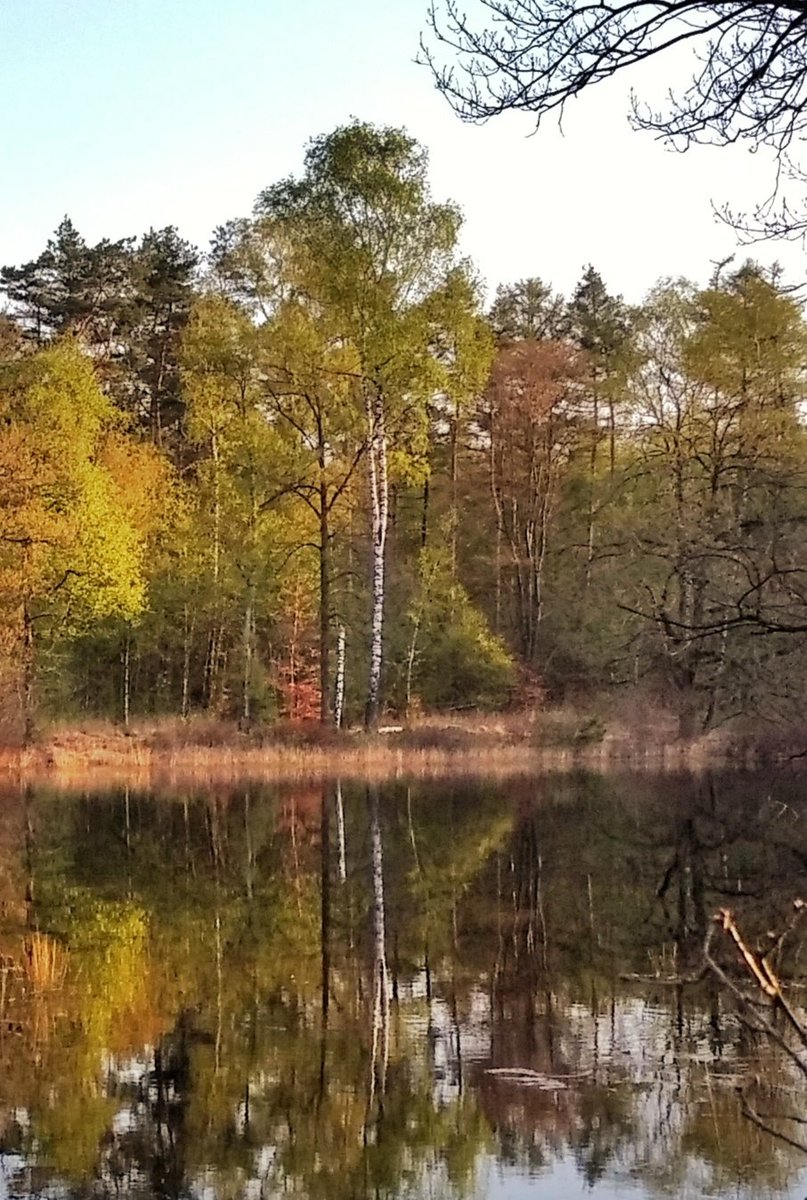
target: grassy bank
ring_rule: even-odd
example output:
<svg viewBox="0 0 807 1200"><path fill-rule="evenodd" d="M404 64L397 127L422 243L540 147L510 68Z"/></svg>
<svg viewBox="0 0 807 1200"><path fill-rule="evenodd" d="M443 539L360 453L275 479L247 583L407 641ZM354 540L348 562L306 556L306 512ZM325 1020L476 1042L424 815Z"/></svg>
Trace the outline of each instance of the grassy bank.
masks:
<svg viewBox="0 0 807 1200"><path fill-rule="evenodd" d="M186 782L199 784L240 779L300 779L333 776L385 779L398 776L431 777L461 774L504 776L552 769L705 769L722 766L755 767L771 762L789 762L800 749L782 735L763 744L748 731L735 728L684 741L676 736L674 719L663 713L646 711L630 720L623 717L608 721L570 709L554 709L533 714L479 715L423 719L404 727L392 727L372 736L359 731L330 731L313 724L283 724L242 732L232 723L200 717L185 721L167 718L135 724L128 731L111 723L89 722L76 727L58 726L42 733L36 744L22 751L6 751L0 760L6 775L61 785L124 782L145 786Z"/></svg>

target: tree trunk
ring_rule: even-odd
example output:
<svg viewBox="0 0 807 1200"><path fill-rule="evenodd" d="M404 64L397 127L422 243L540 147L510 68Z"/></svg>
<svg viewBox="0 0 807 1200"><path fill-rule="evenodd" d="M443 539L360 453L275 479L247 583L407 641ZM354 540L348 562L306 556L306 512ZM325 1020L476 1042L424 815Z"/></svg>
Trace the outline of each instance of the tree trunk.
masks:
<svg viewBox="0 0 807 1200"><path fill-rule="evenodd" d="M23 721L23 736L25 745L30 744L33 739L35 731L34 708L34 646L33 623L28 607L24 604L23 609L22 647L22 699Z"/></svg>
<svg viewBox="0 0 807 1200"><path fill-rule="evenodd" d="M344 710L346 667L346 633L344 624L339 624L337 638L336 673L334 704L334 722L337 728L342 728L344 720Z"/></svg>
<svg viewBox="0 0 807 1200"><path fill-rule="evenodd" d="M587 548L585 571L585 591L589 591L591 584L594 558L595 554L595 487L597 460L597 455L599 440L599 406L596 379L594 385L593 410L593 427L589 467L589 480Z"/></svg>
<svg viewBox="0 0 807 1200"><path fill-rule="evenodd" d="M319 516L320 530L319 561L319 602L320 614L319 647L320 719L323 724L328 724L332 718L331 703L330 648L331 627L330 596L330 540L329 515L326 485L321 483L319 500L320 508Z"/></svg>
<svg viewBox="0 0 807 1200"><path fill-rule="evenodd" d="M422 610L419 606L413 622L412 632L407 657L405 692L405 718L409 718L410 714L412 694L412 685L417 649L417 644L422 616Z"/></svg>
<svg viewBox="0 0 807 1200"><path fill-rule="evenodd" d="M183 619L183 657L181 703L181 714L184 721L188 719L190 705L190 662L191 650L192 624L189 617L189 610L186 602L184 606Z"/></svg>
<svg viewBox="0 0 807 1200"><path fill-rule="evenodd" d="M458 447L459 425L459 404L458 400L455 404L455 410L450 423L450 460L451 504L451 570L452 580L457 578L457 536L458 514Z"/></svg>
<svg viewBox="0 0 807 1200"><path fill-rule="evenodd" d="M374 396L367 394L366 405L370 442L368 458L371 512L372 554L372 569L371 582L372 592L370 662L365 719L366 730L378 729L381 707L381 678L383 662L383 634L385 591L386 540L388 527L389 505L388 474L384 400L380 389L376 388Z"/></svg>
<svg viewBox="0 0 807 1200"><path fill-rule="evenodd" d="M243 647L244 659L242 717L244 726L248 726L252 718L251 694L252 682L254 607L254 597L253 586L249 584L247 590L247 600L245 608L244 625L244 643Z"/></svg>
<svg viewBox="0 0 807 1200"><path fill-rule="evenodd" d="M122 691L123 721L124 727L127 731L130 726L131 673L130 668L131 646L131 635L130 628L127 623L121 655L123 668Z"/></svg>

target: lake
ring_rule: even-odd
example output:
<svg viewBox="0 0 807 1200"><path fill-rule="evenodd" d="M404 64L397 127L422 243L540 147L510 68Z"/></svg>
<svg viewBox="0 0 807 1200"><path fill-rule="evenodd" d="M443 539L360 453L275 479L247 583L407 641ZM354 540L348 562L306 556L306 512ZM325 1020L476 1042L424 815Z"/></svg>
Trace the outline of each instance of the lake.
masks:
<svg viewBox="0 0 807 1200"><path fill-rule="evenodd" d="M475 779L369 787L355 781L166 792L7 790L0 810L0 1196L308 1197L336 1200L391 1197L550 1200L676 1197L805 1197L807 1156L742 1116L740 1089L767 1122L799 1139L800 1126L782 1115L806 1112L807 1080L769 1037L750 1031L727 988L701 965L703 940L716 909L729 905L751 943L782 927L795 897L807 892L807 784L795 776L590 775L582 773L491 782ZM801 978L807 939L795 932L782 970Z"/></svg>

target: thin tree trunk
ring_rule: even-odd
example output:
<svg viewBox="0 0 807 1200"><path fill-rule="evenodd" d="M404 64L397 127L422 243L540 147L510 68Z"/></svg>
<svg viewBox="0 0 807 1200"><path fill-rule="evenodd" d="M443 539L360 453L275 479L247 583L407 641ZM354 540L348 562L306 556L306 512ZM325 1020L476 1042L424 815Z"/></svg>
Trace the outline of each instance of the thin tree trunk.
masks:
<svg viewBox="0 0 807 1200"><path fill-rule="evenodd" d="M297 644L299 617L298 601L295 594L292 627L292 634L289 646L289 715L291 719L295 719L297 712Z"/></svg>
<svg viewBox="0 0 807 1200"><path fill-rule="evenodd" d="M344 624L339 624L337 638L336 674L335 685L334 710L334 722L337 728L341 728L344 721L344 711L346 664L346 632Z"/></svg>
<svg viewBox="0 0 807 1200"><path fill-rule="evenodd" d="M182 679L181 712L183 720L188 719L190 704L190 666L191 644L193 624L189 617L189 610L187 602L184 606L183 619L183 660Z"/></svg>
<svg viewBox="0 0 807 1200"><path fill-rule="evenodd" d="M459 403L458 400L455 404L455 410L450 423L450 466L451 488L451 569L452 579L456 579L457 573L457 534L458 512L458 448L459 426Z"/></svg>
<svg viewBox="0 0 807 1200"><path fill-rule="evenodd" d="M615 408L613 398L609 397L608 403L609 419L609 459L610 475L612 479L615 473L616 441Z"/></svg>
<svg viewBox="0 0 807 1200"><path fill-rule="evenodd" d="M501 634L502 602L502 572L501 567L502 545L502 536L501 515L497 508L496 520L495 563L495 630L496 634Z"/></svg>
<svg viewBox="0 0 807 1200"><path fill-rule="evenodd" d="M497 633L501 630L502 578L502 539L506 534L513 565L518 607L518 620L520 636L523 650L524 640L525 598L520 566L518 548L514 540L513 531L517 528L516 511L513 511L511 529L507 526L501 489L497 473L496 444L496 426L491 413L489 469L491 494L496 515L497 540L496 545L496 605Z"/></svg>
<svg viewBox="0 0 807 1200"><path fill-rule="evenodd" d="M413 676L417 653L417 644L426 606L436 572L436 566L433 566L431 572L425 577L421 579L421 594L414 615L412 631L407 658L407 664L405 688L405 716L409 718L411 705Z"/></svg>
<svg viewBox="0 0 807 1200"><path fill-rule="evenodd" d="M221 497L219 445L217 435L211 432L211 457L213 465L213 544L212 548L213 604L213 622L210 638L209 657L207 667L207 708L212 709L216 708L220 653L219 632L220 604L221 518Z"/></svg>
<svg viewBox="0 0 807 1200"><path fill-rule="evenodd" d="M243 688L242 718L245 726L249 724L252 716L251 702L253 648L254 600L254 593L251 583L247 589L247 602L245 607L244 626L244 665Z"/></svg>
<svg viewBox="0 0 807 1200"><path fill-rule="evenodd" d="M320 525L319 570L320 643L319 647L320 703L320 719L323 724L329 723L331 719L330 644L331 631L330 592L330 534L326 484L320 486L319 502L320 506L319 521Z"/></svg>
<svg viewBox="0 0 807 1200"><path fill-rule="evenodd" d="M218 588L220 573L221 541L220 460L217 435L213 434L211 438L211 453L214 469L213 488L214 492L213 501L213 577L216 595L216 603L218 603Z"/></svg>
<svg viewBox="0 0 807 1200"><path fill-rule="evenodd" d="M594 495L599 437L599 407L596 380L594 386L593 409L593 429L589 468L588 528L587 535L587 551L585 571L585 590L589 590L591 584L595 547L595 508Z"/></svg>
<svg viewBox="0 0 807 1200"><path fill-rule="evenodd" d="M28 607L24 604L23 609L22 634L22 692L23 732L24 742L27 746L33 739L35 731L34 708L34 692L35 688L34 673L34 641L33 622Z"/></svg>
<svg viewBox="0 0 807 1200"><path fill-rule="evenodd" d="M405 689L405 717L409 719L411 707L413 674L417 651L417 644L422 616L422 608L419 607L415 616L407 657L407 663Z"/></svg>
<svg viewBox="0 0 807 1200"><path fill-rule="evenodd" d="M372 548L372 595L370 661L367 698L365 714L365 726L369 731L378 729L381 707L381 679L383 663L383 636L385 588L386 542L389 513L389 494L384 399L380 389L376 388L374 396L367 394L366 407L370 439L370 447L368 456L371 512Z"/></svg>
<svg viewBox="0 0 807 1200"><path fill-rule="evenodd" d="M123 642L122 655L123 678L122 683L123 718L124 728L128 730L130 726L131 675L130 668L131 646L131 635L130 628L127 624Z"/></svg>

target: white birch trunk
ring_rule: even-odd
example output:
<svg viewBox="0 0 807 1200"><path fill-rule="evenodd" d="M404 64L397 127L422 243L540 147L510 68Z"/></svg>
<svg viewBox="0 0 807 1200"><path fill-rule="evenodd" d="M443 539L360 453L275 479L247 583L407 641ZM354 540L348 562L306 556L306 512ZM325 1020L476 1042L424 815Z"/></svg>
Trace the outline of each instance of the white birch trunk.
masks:
<svg viewBox="0 0 807 1200"><path fill-rule="evenodd" d="M385 1089L389 1044L390 1004L389 973L386 957L385 912L382 839L379 818L378 793L376 789L368 789L372 858L373 922L374 945L373 1044L373 1079L382 1095Z"/></svg>
<svg viewBox="0 0 807 1200"><path fill-rule="evenodd" d="M346 671L346 633L344 624L340 624L338 629L334 708L334 719L336 728L341 728L344 720L344 706Z"/></svg>
<svg viewBox="0 0 807 1200"><path fill-rule="evenodd" d="M346 843L344 809L341 781L337 781L335 798L336 802L338 853L338 876L341 884L346 883Z"/></svg>
<svg viewBox="0 0 807 1200"><path fill-rule="evenodd" d="M383 634L385 587L385 557L389 507L387 453L384 401L381 391L376 387L374 396L366 395L366 406L370 443L368 458L371 511L372 553L372 596L370 662L365 720L366 729L376 729L379 723L381 700L381 677L383 662Z"/></svg>

